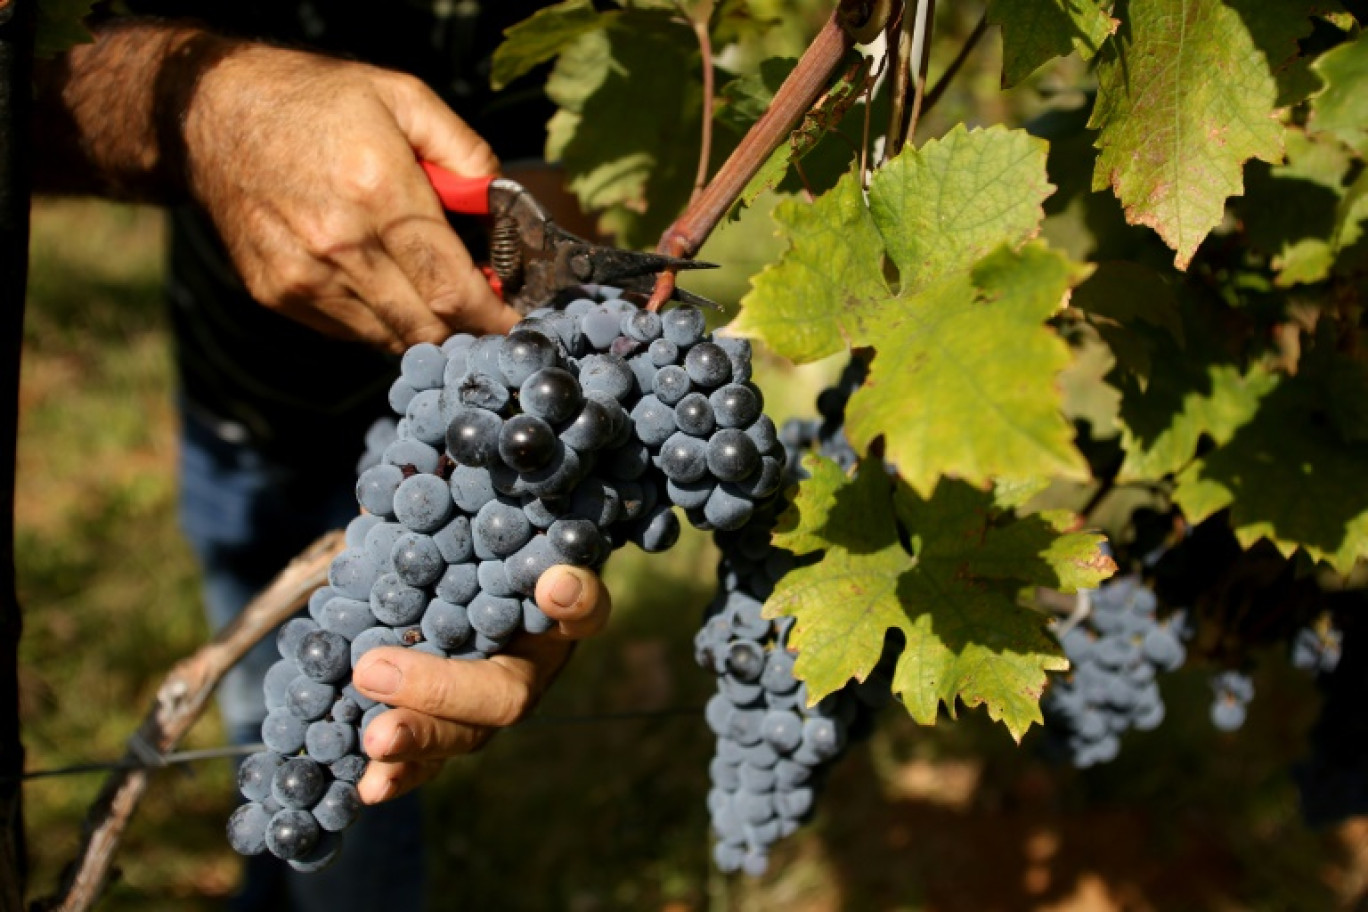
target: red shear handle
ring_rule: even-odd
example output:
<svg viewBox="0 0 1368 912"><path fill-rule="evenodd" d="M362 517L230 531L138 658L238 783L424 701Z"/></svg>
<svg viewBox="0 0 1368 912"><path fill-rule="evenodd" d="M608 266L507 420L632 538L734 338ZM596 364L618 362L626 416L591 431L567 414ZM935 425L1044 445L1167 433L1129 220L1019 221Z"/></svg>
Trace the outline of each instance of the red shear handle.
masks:
<svg viewBox="0 0 1368 912"><path fill-rule="evenodd" d="M451 212L474 215L489 215L491 211L489 195L490 186L495 178L491 176L479 177L460 177L428 161L420 161L421 165L445 209Z"/></svg>

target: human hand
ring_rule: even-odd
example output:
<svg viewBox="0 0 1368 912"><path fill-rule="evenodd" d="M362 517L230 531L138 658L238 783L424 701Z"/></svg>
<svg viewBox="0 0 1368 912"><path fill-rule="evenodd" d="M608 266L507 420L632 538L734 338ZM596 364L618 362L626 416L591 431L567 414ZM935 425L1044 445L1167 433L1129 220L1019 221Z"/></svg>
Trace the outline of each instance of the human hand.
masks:
<svg viewBox="0 0 1368 912"><path fill-rule="evenodd" d="M560 565L547 571L538 583L535 600L545 613L560 624L544 635L516 637L507 650L484 661L451 660L396 647L377 648L367 652L353 672L353 683L364 695L395 707L375 718L365 732L363 748L372 759L358 787L363 802L373 804L395 798L435 777L448 758L478 750L496 731L526 717L567 660L576 640L595 634L606 624L611 609L610 596L595 573L581 568Z"/></svg>
<svg viewBox="0 0 1368 912"><path fill-rule="evenodd" d="M418 156L464 177L495 174L500 164L489 146L419 81L403 74L300 52L249 44L238 47L204 71L184 116L186 157L191 193L210 214L248 289L260 303L329 335L360 340L397 352L420 341L439 343L454 332L506 332L519 316L497 298L450 226L417 161Z"/></svg>

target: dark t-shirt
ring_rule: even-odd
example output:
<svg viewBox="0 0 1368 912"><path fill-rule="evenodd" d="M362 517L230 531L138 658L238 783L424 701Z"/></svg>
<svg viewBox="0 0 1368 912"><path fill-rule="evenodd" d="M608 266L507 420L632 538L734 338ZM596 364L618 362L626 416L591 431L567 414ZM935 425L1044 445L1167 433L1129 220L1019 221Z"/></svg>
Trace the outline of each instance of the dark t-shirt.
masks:
<svg viewBox="0 0 1368 912"><path fill-rule="evenodd" d="M394 360L363 345L330 340L253 302L238 278L207 216L188 206L172 212L169 293L182 391L190 411L229 440L249 442L278 459L298 462L334 458L351 459L369 422L384 413L388 386L397 369ZM218 31L334 54L412 73L428 83L507 160L540 156L551 108L535 80L496 95L488 87L489 60L505 29L545 4L520 0L433 0L390 0L389 4L286 0L134 0L126 5L136 14L197 20ZM463 233L476 255L484 233L473 223Z"/></svg>

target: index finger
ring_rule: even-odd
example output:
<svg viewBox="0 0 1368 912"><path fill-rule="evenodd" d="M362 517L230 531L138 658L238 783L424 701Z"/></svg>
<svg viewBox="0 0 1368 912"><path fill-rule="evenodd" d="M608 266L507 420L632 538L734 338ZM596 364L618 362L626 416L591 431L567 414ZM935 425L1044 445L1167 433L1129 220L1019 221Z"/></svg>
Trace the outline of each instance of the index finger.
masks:
<svg viewBox="0 0 1368 912"><path fill-rule="evenodd" d="M542 637L537 651L541 659L530 661L522 657L497 655L488 660L447 659L398 647L382 647L368 651L354 670L353 684L367 696L390 705L468 724L505 727L519 721L533 706L540 689L539 667L542 662L563 662L571 646Z"/></svg>
<svg viewBox="0 0 1368 912"><path fill-rule="evenodd" d="M415 163L406 176L397 210L406 214L381 227L379 235L385 250L408 278L427 307L453 331L465 331L478 334L507 332L520 318L516 311L499 299L459 238L447 223L440 205L422 169Z"/></svg>

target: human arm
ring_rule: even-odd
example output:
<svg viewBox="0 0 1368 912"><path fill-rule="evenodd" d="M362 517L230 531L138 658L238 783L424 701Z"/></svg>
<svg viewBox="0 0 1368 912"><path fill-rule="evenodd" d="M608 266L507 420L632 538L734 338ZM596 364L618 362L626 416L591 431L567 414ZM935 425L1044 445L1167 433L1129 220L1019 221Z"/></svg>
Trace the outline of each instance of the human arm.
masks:
<svg viewBox="0 0 1368 912"><path fill-rule="evenodd" d="M329 335L357 339L395 351L419 341L439 342L454 331L505 332L518 316L498 300L450 228L414 156L420 156L461 175L493 174L499 166L492 149L425 87L413 77L360 64L224 37L176 23L132 21L101 28L94 44L78 46L42 69L38 78L36 188L41 192L93 193L152 202L192 200L209 212L247 288L258 301Z"/></svg>

